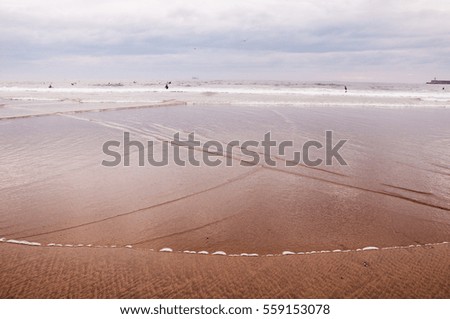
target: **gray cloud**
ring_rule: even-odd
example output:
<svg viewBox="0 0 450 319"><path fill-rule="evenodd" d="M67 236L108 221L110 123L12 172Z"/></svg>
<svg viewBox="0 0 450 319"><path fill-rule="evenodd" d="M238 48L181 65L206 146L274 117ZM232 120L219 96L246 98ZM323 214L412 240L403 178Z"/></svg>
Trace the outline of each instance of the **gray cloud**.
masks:
<svg viewBox="0 0 450 319"><path fill-rule="evenodd" d="M123 1L49 0L45 1L3 0L0 4L0 70L3 81L9 78L78 77L88 79L93 77L150 78L166 76L185 78L198 75L207 78L291 79L308 80L326 79L405 80L423 81L432 76L450 77L450 58L450 2L434 0L388 1L377 0L331 1L317 0L313 1L277 0L221 1Z"/></svg>

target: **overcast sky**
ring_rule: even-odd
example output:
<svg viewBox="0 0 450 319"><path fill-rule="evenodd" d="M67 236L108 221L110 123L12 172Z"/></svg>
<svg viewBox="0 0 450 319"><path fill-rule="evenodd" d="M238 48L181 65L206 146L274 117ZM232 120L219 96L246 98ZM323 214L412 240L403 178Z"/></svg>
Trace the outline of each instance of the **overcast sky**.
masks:
<svg viewBox="0 0 450 319"><path fill-rule="evenodd" d="M434 77L450 79L450 0L345 0L337 1L315 0L220 0L213 1L183 0L99 0L0 0L0 80L142 80L189 79L196 77L203 79L295 80L304 81L312 80L423 82Z"/></svg>

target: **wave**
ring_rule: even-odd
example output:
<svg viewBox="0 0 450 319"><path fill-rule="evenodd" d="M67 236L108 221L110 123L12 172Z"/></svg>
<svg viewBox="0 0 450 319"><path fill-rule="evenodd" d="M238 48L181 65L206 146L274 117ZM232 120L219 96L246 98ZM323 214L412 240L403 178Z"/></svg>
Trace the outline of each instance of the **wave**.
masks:
<svg viewBox="0 0 450 319"><path fill-rule="evenodd" d="M58 111L47 113L28 114L22 115L17 115L2 117L0 117L0 121L3 120L10 120L31 118L38 117L42 117L60 115L71 115L83 113L97 113L102 112L117 111L135 109L155 108L175 106L186 105L186 102L182 101L172 100L166 100L156 104L144 105L138 105L114 107L100 108L96 108L82 109L66 111Z"/></svg>
<svg viewBox="0 0 450 319"><path fill-rule="evenodd" d="M116 87L105 86L95 87L72 87L50 88L7 86L0 87L0 92L7 93L18 93L22 92L31 93L67 93L71 94L88 93L156 93L168 92L187 93L196 93L209 94L213 93L232 94L253 94L276 95L299 95L324 96L372 97L422 99L425 101L438 101L445 102L450 100L446 92L436 91L405 90L400 88L390 90L384 89L362 89L358 88L345 92L342 86L295 87L283 86L284 87L276 86L235 86L174 86L167 90L162 86L142 87L128 87L124 86Z"/></svg>

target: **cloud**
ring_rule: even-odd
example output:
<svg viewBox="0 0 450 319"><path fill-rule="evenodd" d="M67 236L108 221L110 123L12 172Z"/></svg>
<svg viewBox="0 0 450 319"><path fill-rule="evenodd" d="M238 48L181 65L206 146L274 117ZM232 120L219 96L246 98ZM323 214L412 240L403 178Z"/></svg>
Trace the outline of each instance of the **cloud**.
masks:
<svg viewBox="0 0 450 319"><path fill-rule="evenodd" d="M389 0L305 1L290 0L206 1L157 1L123 1L49 0L45 1L3 0L0 4L0 49L2 77L15 76L70 76L75 72L87 78L94 76L91 69L97 69L96 75L112 76L111 66L119 69L117 76L137 76L146 71L157 76L164 72L181 77L199 72L205 77L220 78L220 75L252 78L252 76L268 78L330 76L330 69L336 77L362 73L370 79L367 66L376 66L380 69L389 68L384 77L392 77L392 69L397 69L399 73L409 66L418 70L417 79L428 78L440 70L449 69L450 61L440 54L449 52L450 44L450 2L434 0L427 1L417 0L405 2ZM315 71L304 75L296 75L301 68ZM382 80L384 73L377 70L377 80Z"/></svg>

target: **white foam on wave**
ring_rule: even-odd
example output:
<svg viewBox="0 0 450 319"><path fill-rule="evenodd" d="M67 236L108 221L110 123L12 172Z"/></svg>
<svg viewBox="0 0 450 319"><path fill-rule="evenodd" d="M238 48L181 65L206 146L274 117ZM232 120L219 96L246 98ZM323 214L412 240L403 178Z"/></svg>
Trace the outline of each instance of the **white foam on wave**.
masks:
<svg viewBox="0 0 450 319"><path fill-rule="evenodd" d="M423 97L419 99L423 101L436 102L450 102L450 98L448 97Z"/></svg>
<svg viewBox="0 0 450 319"><path fill-rule="evenodd" d="M363 251L378 250L379 250L379 248L374 246L370 246L362 248Z"/></svg>
<svg viewBox="0 0 450 319"><path fill-rule="evenodd" d="M5 241L7 242L5 243L16 244L32 246L41 246L41 243L25 241L26 240L18 240L10 239Z"/></svg>
<svg viewBox="0 0 450 319"><path fill-rule="evenodd" d="M127 103L158 103L162 102L158 100L154 100L134 99L136 100L130 99L119 99L115 100L107 99L83 99L79 101L83 103L112 103L116 104Z"/></svg>
<svg viewBox="0 0 450 319"><path fill-rule="evenodd" d="M33 101L50 102L61 101L61 99L55 98L48 98L30 97L13 97L15 98L11 98L11 100L16 101Z"/></svg>
<svg viewBox="0 0 450 319"><path fill-rule="evenodd" d="M420 87L406 87L390 85L386 88L356 87L352 88L346 93L341 84L334 86L287 86L259 85L255 86L251 84L239 85L229 85L225 84L213 85L172 86L168 92L162 85L157 84L148 86L88 86L83 87L65 86L51 88L19 85L11 86L0 85L0 94L14 95L9 99L15 100L52 102L67 100L67 94L78 97L73 102L94 103L150 103L159 102L153 98L146 99L148 94L172 93L185 94L189 97L193 95L201 95L206 93L223 94L231 95L230 99L234 100L233 104L247 103L252 104L284 104L289 105L293 103L299 106L311 106L311 102L301 102L303 97L308 97L317 101L312 105L327 106L354 105L392 108L415 107L446 107L450 99L449 93ZM195 102L213 104L217 102L223 103L223 99L213 100L209 98ZM243 94L249 96L249 100L232 97ZM290 101L277 101L279 96L288 97ZM273 97L274 101L264 102L268 97Z"/></svg>
<svg viewBox="0 0 450 319"><path fill-rule="evenodd" d="M4 87L0 87L0 92L15 92L38 93L97 93L140 93L159 92L163 92L166 90L160 87L148 88L140 87L142 88L118 87L80 87L76 88L72 87L48 88L38 87L23 87L11 86L7 87L3 86ZM21 97L21 99L26 99L26 97ZM47 100L45 97L44 101Z"/></svg>
<svg viewBox="0 0 450 319"><path fill-rule="evenodd" d="M446 245L450 243L446 241L439 243L432 243L403 246L380 247L372 246L367 246L363 248L340 250L342 249L301 252L296 253L291 251L284 251L280 254L267 254L262 256L271 257L277 256L300 255L307 255L329 253L338 253L361 252L383 250L410 249L424 247L430 247L440 245ZM63 247L70 248L74 247L99 248L114 248L119 247L116 245L105 246L99 245L94 246L91 244L86 245L82 244L64 244L50 243L45 246L52 247ZM0 242L4 243L25 245L32 246L42 246L42 244L37 242L31 242L24 240L7 239L3 237L0 238ZM233 257L259 257L260 255L256 253L227 254L223 251L216 251L210 255L219 255ZM209 251L201 251L197 252L195 251L185 250L183 251L178 251L178 253L194 254L209 255ZM159 252L174 252L173 249L165 247L159 250ZM125 248L133 248L133 245L126 245ZM149 249L149 251L154 251L154 249Z"/></svg>

